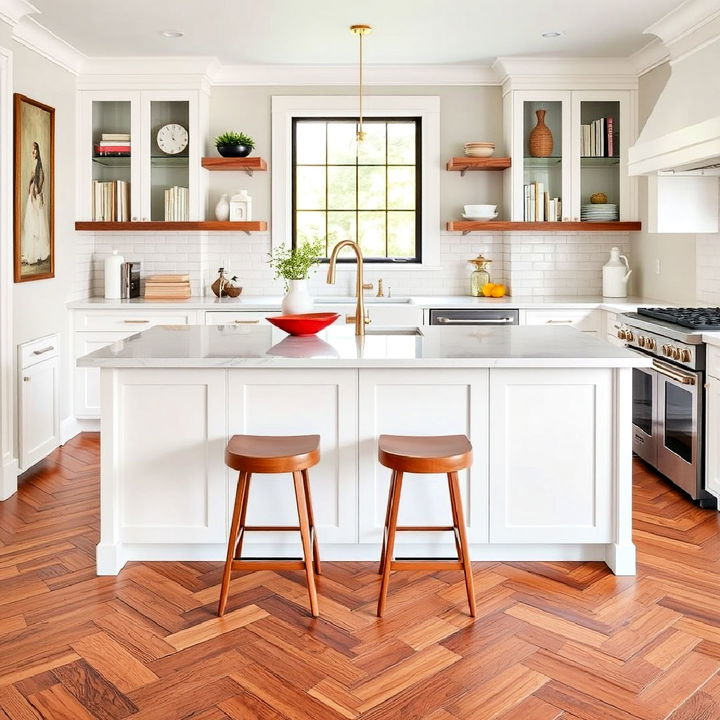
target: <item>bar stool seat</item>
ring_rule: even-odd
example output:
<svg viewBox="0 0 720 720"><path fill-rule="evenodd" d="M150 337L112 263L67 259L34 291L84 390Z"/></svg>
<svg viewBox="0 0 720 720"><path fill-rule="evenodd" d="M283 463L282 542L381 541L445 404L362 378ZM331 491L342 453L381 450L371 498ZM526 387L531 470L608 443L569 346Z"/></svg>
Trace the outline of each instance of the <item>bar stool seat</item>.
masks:
<svg viewBox="0 0 720 720"><path fill-rule="evenodd" d="M223 616L226 607L232 571L268 569L277 570L304 569L306 573L311 613L316 618L319 614L314 574L320 574L320 563L318 543L314 521L308 473L308 469L320 461L320 435L286 436L267 436L235 435L229 440L225 453L225 463L239 474L218 609L218 615ZM272 474L277 473L292 473L299 521L298 526L247 526L246 519L252 473ZM244 536L247 531L300 531L303 550L303 560L281 559L241 559Z"/></svg>
<svg viewBox="0 0 720 720"><path fill-rule="evenodd" d="M379 570L382 580L377 612L378 617L382 617L385 608L391 570L418 570L425 569L440 570L463 569L467 596L471 617L477 615L473 581L457 471L470 467L472 463L472 446L466 435L421 436L380 435L378 439L378 460L382 465L391 469L392 473L387 505ZM452 524L445 526L397 526L397 520L404 473L446 473L447 477L452 517ZM436 560L408 560L398 561L394 559L395 536L397 531L453 531L458 561Z"/></svg>

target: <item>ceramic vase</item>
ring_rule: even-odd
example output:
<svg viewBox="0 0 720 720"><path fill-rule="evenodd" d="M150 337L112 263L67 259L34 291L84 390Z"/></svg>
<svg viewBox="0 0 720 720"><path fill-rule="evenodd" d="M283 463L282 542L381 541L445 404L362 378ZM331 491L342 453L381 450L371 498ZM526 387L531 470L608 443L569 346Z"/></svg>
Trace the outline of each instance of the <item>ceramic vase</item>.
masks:
<svg viewBox="0 0 720 720"><path fill-rule="evenodd" d="M227 194L223 194L218 202L215 207L215 216L218 221L228 221L230 213L230 206Z"/></svg>
<svg viewBox="0 0 720 720"><path fill-rule="evenodd" d="M537 119L537 125L531 132L529 138L529 152L532 157L548 157L552 154L553 146L553 137L551 132L545 123L546 110L540 109L536 111Z"/></svg>
<svg viewBox="0 0 720 720"><path fill-rule="evenodd" d="M309 293L308 288L308 279L300 280L288 280L289 288L282 301L282 313L285 315L291 315L302 314L312 312L313 306L313 299Z"/></svg>

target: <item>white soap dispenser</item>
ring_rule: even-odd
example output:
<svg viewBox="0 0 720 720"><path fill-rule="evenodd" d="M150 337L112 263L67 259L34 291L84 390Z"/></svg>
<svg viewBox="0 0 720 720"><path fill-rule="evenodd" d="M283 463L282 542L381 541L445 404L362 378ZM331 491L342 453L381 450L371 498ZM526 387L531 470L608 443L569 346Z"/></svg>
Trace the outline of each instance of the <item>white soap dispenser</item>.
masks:
<svg viewBox="0 0 720 720"><path fill-rule="evenodd" d="M119 255L117 250L113 249L111 256L106 257L104 264L104 286L105 290L104 295L106 299L121 299L121 269L124 262L123 256Z"/></svg>
<svg viewBox="0 0 720 720"><path fill-rule="evenodd" d="M603 291L603 297L622 298L627 297L627 291L628 281L632 271L629 267L629 263L627 257L620 254L620 250L617 246L610 249L610 257L607 263L603 267L602 271Z"/></svg>

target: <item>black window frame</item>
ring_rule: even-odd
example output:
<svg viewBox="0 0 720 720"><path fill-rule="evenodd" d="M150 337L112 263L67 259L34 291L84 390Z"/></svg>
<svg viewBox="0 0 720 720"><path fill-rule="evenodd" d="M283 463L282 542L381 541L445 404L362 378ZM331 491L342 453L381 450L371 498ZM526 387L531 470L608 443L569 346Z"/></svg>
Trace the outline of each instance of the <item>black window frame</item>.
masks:
<svg viewBox="0 0 720 720"><path fill-rule="evenodd" d="M386 124L414 122L416 131L415 140L415 168L416 172L415 193L415 256L399 258L387 257L364 257L364 263L385 264L422 264L422 116L398 116L374 117L362 119L364 124L382 123ZM358 117L346 116L298 116L292 118L291 137L291 192L292 196L291 207L291 245L294 250L297 243L297 221L296 192L297 172L296 145L298 124L304 122L347 122L358 123ZM387 175L387 152L386 142L386 161L384 165L373 164L361 165L356 162L354 167L384 167ZM338 258L339 263L357 263L355 256ZM356 181L356 207L354 212L358 213L357 202L358 185ZM326 208L318 211L327 213L327 181L326 184ZM396 212L387 209L387 201L383 212ZM327 263L330 258L324 257L321 262ZM325 168L333 165L325 162ZM386 244L387 242L387 222L386 224ZM387 180L386 182L386 201L387 199ZM326 134L326 152L327 150L327 132Z"/></svg>

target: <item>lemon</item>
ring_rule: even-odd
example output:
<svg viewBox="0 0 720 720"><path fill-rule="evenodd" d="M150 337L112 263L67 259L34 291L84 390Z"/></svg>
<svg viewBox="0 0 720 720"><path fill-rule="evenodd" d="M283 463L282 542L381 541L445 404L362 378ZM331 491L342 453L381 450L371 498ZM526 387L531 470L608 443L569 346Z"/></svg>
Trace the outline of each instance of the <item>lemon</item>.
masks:
<svg viewBox="0 0 720 720"><path fill-rule="evenodd" d="M494 283L489 282L482 286L482 292L483 296L490 297L492 296L492 292L495 287Z"/></svg>
<svg viewBox="0 0 720 720"><path fill-rule="evenodd" d="M499 298L505 296L506 292L506 286L503 284L495 284L491 290L490 295L492 297Z"/></svg>

